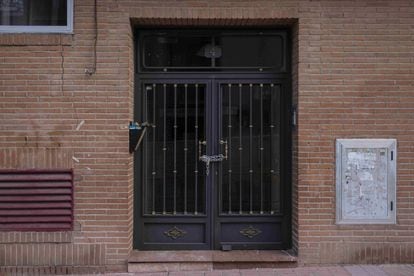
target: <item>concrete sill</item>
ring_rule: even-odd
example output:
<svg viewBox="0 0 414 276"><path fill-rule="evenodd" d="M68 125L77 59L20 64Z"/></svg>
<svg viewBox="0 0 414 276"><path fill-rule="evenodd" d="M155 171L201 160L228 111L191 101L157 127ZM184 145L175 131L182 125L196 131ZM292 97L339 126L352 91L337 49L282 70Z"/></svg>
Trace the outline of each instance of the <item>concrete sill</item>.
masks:
<svg viewBox="0 0 414 276"><path fill-rule="evenodd" d="M236 262L296 262L297 258L282 250L236 250L234 251L133 251L129 258L128 262L142 262L149 263L154 262L158 263L161 262L165 263L174 262L223 262L221 263Z"/></svg>
<svg viewBox="0 0 414 276"><path fill-rule="evenodd" d="M285 251L281 250L274 251L260 250L237 250L233 251L145 251L133 251L130 256L128 262L128 272L149 272L172 271L177 271L227 269L283 267L289 267L296 266L297 258Z"/></svg>

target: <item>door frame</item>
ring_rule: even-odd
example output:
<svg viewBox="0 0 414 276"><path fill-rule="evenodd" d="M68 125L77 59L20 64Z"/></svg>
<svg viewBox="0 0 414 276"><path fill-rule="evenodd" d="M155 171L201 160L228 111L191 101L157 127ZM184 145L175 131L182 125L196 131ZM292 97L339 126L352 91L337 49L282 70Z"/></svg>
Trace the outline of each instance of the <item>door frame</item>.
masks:
<svg viewBox="0 0 414 276"><path fill-rule="evenodd" d="M285 200L284 213L282 225L284 230L282 238L283 242L276 249L291 249L292 239L292 119L292 80L290 60L291 52L290 32L286 29L287 37L287 46L286 50L287 60L285 71L281 72L251 70L205 71L194 70L196 71L185 70L161 72L149 71L142 71L138 69L139 65L137 61L139 56L138 40L136 35L135 65L134 86L134 120L140 122L141 118L140 114L142 103L142 90L144 82L163 83L168 81L185 83L205 83L210 93L219 93L219 89L213 87L213 85L219 87L220 83L230 81L250 83L248 82L264 80L274 83L280 83L282 88L281 96L281 129L285 131L280 140L281 148L286 152L280 157L281 161L280 171L284 173L283 179L287 185L283 186L285 190L280 193ZM207 229L210 235L206 235L206 244L190 247L184 244L176 246L172 249L169 245L161 245L156 248L149 248L144 245L141 239L144 221L142 195L143 184L142 161L140 157L142 148L134 154L134 198L133 221L133 248L143 250L205 250L222 249L218 240L220 228L215 221L219 220L217 181L212 176L216 174L212 172L206 181L206 188L210 186L210 191L206 190L206 207ZM206 117L206 136L209 131L208 126L212 126L211 116ZM164 220L176 223L180 216L175 216ZM237 249L257 249L259 248L246 246ZM217 152L217 148L210 148L207 153ZM260 246L260 249L275 249L275 247ZM211 170L216 171L218 166L212 163ZM206 113L213 112L209 108L205 105ZM210 132L210 141L215 136ZM226 215L224 219L235 219ZM220 123L215 129L220 129ZM215 103L220 109L221 106Z"/></svg>

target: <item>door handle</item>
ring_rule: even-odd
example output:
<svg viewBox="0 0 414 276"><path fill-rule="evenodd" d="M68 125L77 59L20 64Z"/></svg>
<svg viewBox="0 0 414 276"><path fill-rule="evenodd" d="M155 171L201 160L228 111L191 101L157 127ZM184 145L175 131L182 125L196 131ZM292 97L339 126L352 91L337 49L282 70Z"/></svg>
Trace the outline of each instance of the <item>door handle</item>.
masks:
<svg viewBox="0 0 414 276"><path fill-rule="evenodd" d="M219 141L220 145L224 145L224 150L225 148L223 157L226 161L228 158L228 144L227 140L221 140Z"/></svg>
<svg viewBox="0 0 414 276"><path fill-rule="evenodd" d="M225 160L229 159L228 158L228 144L227 140L220 140L219 143L220 145L224 145L224 154L221 153L217 155L202 155L202 146L205 145L203 146L207 145L207 142L205 141L200 140L198 143L199 160L205 162L207 162L207 157L210 157L210 161L208 162L217 162Z"/></svg>
<svg viewBox="0 0 414 276"><path fill-rule="evenodd" d="M200 160L202 159L200 159L202 155L202 146L206 146L207 144L207 142L202 140L199 140L198 145L198 155Z"/></svg>

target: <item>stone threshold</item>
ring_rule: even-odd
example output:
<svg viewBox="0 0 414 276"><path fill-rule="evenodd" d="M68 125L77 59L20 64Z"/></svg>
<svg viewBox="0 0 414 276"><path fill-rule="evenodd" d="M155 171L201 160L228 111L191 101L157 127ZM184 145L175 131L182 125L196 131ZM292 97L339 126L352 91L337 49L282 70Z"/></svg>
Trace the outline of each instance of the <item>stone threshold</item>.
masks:
<svg viewBox="0 0 414 276"><path fill-rule="evenodd" d="M149 272L203 270L205 271L217 269L239 269L285 267L295 267L297 262L297 257L283 250L245 250L223 251L134 251L131 254L128 260L128 272Z"/></svg>

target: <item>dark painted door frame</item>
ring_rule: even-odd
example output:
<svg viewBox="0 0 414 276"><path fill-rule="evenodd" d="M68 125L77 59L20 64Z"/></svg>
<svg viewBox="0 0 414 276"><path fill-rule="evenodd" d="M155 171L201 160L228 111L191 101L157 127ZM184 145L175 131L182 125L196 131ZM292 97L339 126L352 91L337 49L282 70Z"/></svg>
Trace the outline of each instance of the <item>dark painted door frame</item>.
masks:
<svg viewBox="0 0 414 276"><path fill-rule="evenodd" d="M213 145L204 149L208 155L219 154L223 149L218 143L221 128L220 119L221 114L220 85L231 83L257 83L269 83L280 84L281 90L281 138L281 148L282 152L280 158L281 183L285 183L281 190L283 212L277 216L232 216L220 214L218 208L220 196L218 186L218 163L211 163L210 168L210 173L206 178L206 214L202 216L183 216L179 215L166 217L145 215L143 209L143 174L142 147L138 149L134 156L134 235L133 248L144 250L194 250L223 249L223 245L231 245L231 249L287 249L291 247L291 74L287 72L250 72L246 71L198 72L188 70L180 72L138 72L135 77L135 120L139 122L143 120L142 113L143 99L142 95L145 84L157 83L162 84L185 83L192 84L196 83L206 85L206 138L209 144ZM250 224L265 223L274 223L276 220L281 226L281 242L265 243L246 243L241 238L240 242L230 243L221 240L222 223L245 224L246 231L256 231L250 229ZM149 233L144 233L146 223L157 225L168 225L167 229L174 231L174 225L191 223L204 225L205 237L203 243L183 243L177 242L164 244L158 243L144 243L145 236Z"/></svg>

